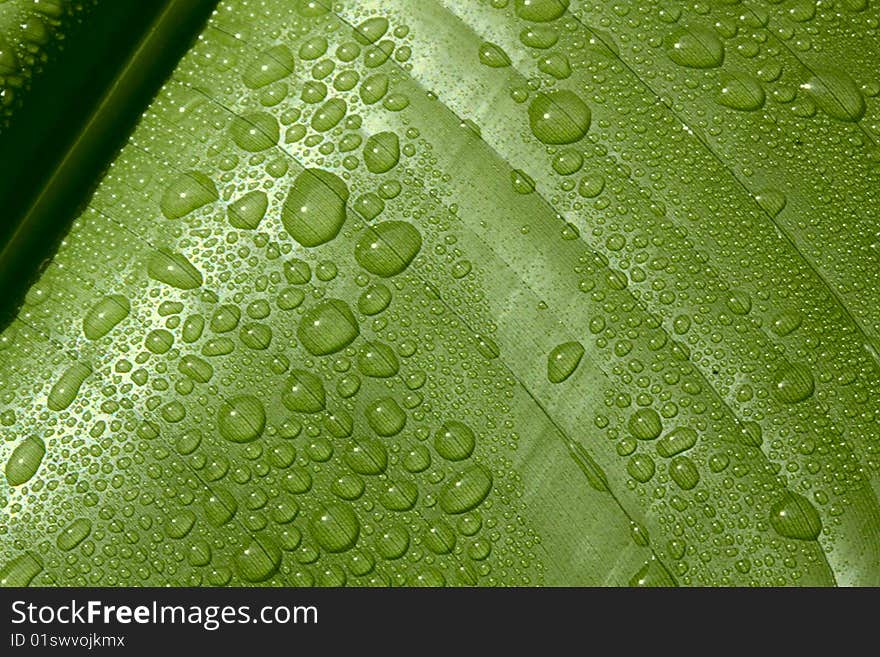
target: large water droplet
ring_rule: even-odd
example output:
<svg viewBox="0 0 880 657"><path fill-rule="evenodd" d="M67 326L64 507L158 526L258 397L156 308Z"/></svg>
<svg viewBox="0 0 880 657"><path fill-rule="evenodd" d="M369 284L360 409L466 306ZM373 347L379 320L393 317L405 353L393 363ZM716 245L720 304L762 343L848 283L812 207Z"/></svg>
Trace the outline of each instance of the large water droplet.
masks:
<svg viewBox="0 0 880 657"><path fill-rule="evenodd" d="M222 403L219 408L217 421L219 431L223 438L232 442L241 443L250 442L258 438L262 433L265 426L266 418L265 412L262 402L254 396L248 395L241 395Z"/></svg>
<svg viewBox="0 0 880 657"><path fill-rule="evenodd" d="M314 113L311 120L311 127L318 132L325 132L335 127L345 116L347 112L347 104L342 98L331 98L318 108Z"/></svg>
<svg viewBox="0 0 880 657"><path fill-rule="evenodd" d="M43 564L37 556L28 552L5 564L0 570L0 587L27 587L31 582L43 569Z"/></svg>
<svg viewBox="0 0 880 657"><path fill-rule="evenodd" d="M227 208L228 218L231 225L236 228L243 229L252 230L257 228L265 215L268 205L268 197L266 193L260 190L254 190L243 195L233 202Z"/></svg>
<svg viewBox="0 0 880 657"><path fill-rule="evenodd" d="M814 388L814 380L812 374L807 366L800 364L784 365L774 374L772 392L779 400L788 403L795 403L805 400L813 394Z"/></svg>
<svg viewBox="0 0 880 657"><path fill-rule="evenodd" d="M662 422L658 413L654 410L650 408L642 408L633 413L628 422L628 427L631 434L640 440L652 440L658 437L662 430Z"/></svg>
<svg viewBox="0 0 880 657"><path fill-rule="evenodd" d="M5 473L7 481L10 486L19 486L30 480L37 471L46 452L45 444L42 439L37 436L31 436L24 439L12 452L5 466Z"/></svg>
<svg viewBox="0 0 880 657"><path fill-rule="evenodd" d="M458 514L467 512L481 504L491 491L493 480L491 472L484 466L477 464L454 476L443 488L440 493L439 500L440 506L443 511L450 514Z"/></svg>
<svg viewBox="0 0 880 657"><path fill-rule="evenodd" d="M397 221L387 221L366 227L355 247L355 258L359 265L371 273L383 277L391 277L406 269L419 252L422 245L421 233L409 223Z"/></svg>
<svg viewBox="0 0 880 657"><path fill-rule="evenodd" d="M360 531L360 524L357 517L348 504L342 503L329 503L314 513L309 524L311 533L315 540L323 549L333 553L343 552L353 548L358 539Z"/></svg>
<svg viewBox="0 0 880 657"><path fill-rule="evenodd" d="M588 106L574 93L568 90L562 90L546 93L539 93L531 103L528 111L531 129L536 138L546 144L552 145L573 143L581 139L588 131L591 121L591 112Z"/></svg>
<svg viewBox="0 0 880 657"><path fill-rule="evenodd" d="M698 469L691 459L686 456L677 456L670 461L669 466L669 474L678 486L684 490L689 490L693 488L698 484L700 477Z"/></svg>
<svg viewBox="0 0 880 657"><path fill-rule="evenodd" d="M184 255L164 249L160 249L154 253L148 263L148 273L150 277L164 284L183 290L188 290L200 287L203 283L203 277L201 273Z"/></svg>
<svg viewBox="0 0 880 657"><path fill-rule="evenodd" d="M820 535L822 528L821 520L814 506L803 496L787 491L784 496L772 506L770 513L770 521L773 528L779 535L789 538L803 540L815 540Z"/></svg>
<svg viewBox="0 0 880 657"><path fill-rule="evenodd" d="M389 131L385 131L370 136L367 140L364 147L364 163L370 172L377 174L388 172L397 165L400 155L399 139L396 133Z"/></svg>
<svg viewBox="0 0 880 657"><path fill-rule="evenodd" d="M387 378L395 375L399 370L399 362L397 357L393 350L387 345L383 343L374 341L365 343L360 349L358 353L358 368L364 375L375 378Z"/></svg>
<svg viewBox="0 0 880 657"><path fill-rule="evenodd" d="M75 363L68 368L61 376L51 389L47 400L47 404L50 409L54 411L60 411L66 409L74 400L78 394L81 386L87 377L91 374L92 370L91 366L86 363Z"/></svg>
<svg viewBox="0 0 880 657"><path fill-rule="evenodd" d="M345 220L346 210L345 206L349 197L348 188L343 180L331 172L319 169L305 169L295 180L292 189L282 207L282 221L286 230L300 244L307 247L315 247L336 238Z"/></svg>
<svg viewBox="0 0 880 657"><path fill-rule="evenodd" d="M293 72L295 63L293 53L285 45L277 45L260 52L248 66L243 76L243 80L246 86L253 89L264 87L289 75Z"/></svg>
<svg viewBox="0 0 880 657"><path fill-rule="evenodd" d="M367 475L378 475L385 472L388 460L387 451L383 444L377 440L370 438L362 438L349 448L344 457L346 463L355 473Z"/></svg>
<svg viewBox="0 0 880 657"><path fill-rule="evenodd" d="M800 87L805 91L826 114L839 121L852 122L858 121L864 116L866 109L865 100L857 85L849 75L839 69L815 69L815 75Z"/></svg>
<svg viewBox="0 0 880 657"><path fill-rule="evenodd" d="M664 39L664 44L667 54L672 61L678 65L693 68L708 68L720 66L724 58L724 45L715 31L710 28L699 26L688 26L678 28Z"/></svg>
<svg viewBox="0 0 880 657"><path fill-rule="evenodd" d="M83 321L83 333L89 340L96 340L107 334L110 330L127 317L130 311L130 302L124 295L109 295L100 300L87 314Z"/></svg>
<svg viewBox="0 0 880 657"><path fill-rule="evenodd" d="M493 68L501 68L511 65L511 60L502 48L490 42L484 42L480 45L478 54L480 63Z"/></svg>
<svg viewBox="0 0 880 657"><path fill-rule="evenodd" d="M467 458L472 454L476 444L474 432L464 423L452 420L445 422L435 434L434 441L434 446L438 454L449 461L459 461Z"/></svg>
<svg viewBox="0 0 880 657"><path fill-rule="evenodd" d="M370 403L365 410L365 414L369 425L379 436L392 436L397 434L402 430L406 423L406 414L396 401L390 397L384 397Z"/></svg>
<svg viewBox="0 0 880 657"><path fill-rule="evenodd" d="M725 75L722 79L721 87L716 98L717 102L733 109L744 111L755 111L763 106L766 98L764 90L759 80L744 72L736 72Z"/></svg>
<svg viewBox="0 0 880 657"><path fill-rule="evenodd" d="M380 39L387 31L389 27L389 22L387 18L380 16L367 19L354 28L354 39L363 45L369 45L374 43Z"/></svg>
<svg viewBox="0 0 880 657"><path fill-rule="evenodd" d="M243 580L253 583L264 582L275 574L278 570L282 562L281 550L275 541L266 535L260 535L249 543L246 547L235 555L235 564L237 572Z"/></svg>
<svg viewBox="0 0 880 657"><path fill-rule="evenodd" d="M533 22L547 22L555 20L562 16L568 8L569 4L569 0L515 0L515 12L521 19Z"/></svg>
<svg viewBox="0 0 880 657"><path fill-rule="evenodd" d="M664 457L669 458L688 450L696 444L698 435L696 431L689 427L678 427L670 432L658 441L656 447L658 454Z"/></svg>
<svg viewBox="0 0 880 657"><path fill-rule="evenodd" d="M175 219L182 217L199 208L209 203L216 201L219 197L217 189L213 181L203 173L196 171L189 171L176 178L165 191L160 201L160 209L166 218Z"/></svg>
<svg viewBox="0 0 880 657"><path fill-rule="evenodd" d="M552 350L548 356L547 369L547 376L549 381L553 383L560 383L566 380L573 374L580 362L585 352L584 347L578 342L572 341L558 345Z"/></svg>
<svg viewBox="0 0 880 657"><path fill-rule="evenodd" d="M327 299L315 305L304 314L298 327L297 335L302 345L311 353L317 356L330 354L340 351L352 342L359 334L359 326L350 308L344 301L337 299Z"/></svg>
<svg viewBox="0 0 880 657"><path fill-rule="evenodd" d="M282 399L285 406L292 411L306 413L315 413L325 409L326 395L323 382L317 375L302 369L293 370L288 380Z"/></svg>
<svg viewBox="0 0 880 657"><path fill-rule="evenodd" d="M240 116L236 116L232 121L230 128L230 134L234 142L242 149L249 152L257 152L265 150L277 144L280 134L277 120L271 115L265 112L251 112Z"/></svg>
<svg viewBox="0 0 880 657"><path fill-rule="evenodd" d="M58 548L65 551L69 551L84 541L90 534L92 530L92 522L86 518L80 518L75 520L69 525L58 535L56 543Z"/></svg>
<svg viewBox="0 0 880 657"><path fill-rule="evenodd" d="M211 525L219 527L231 521L238 509L238 504L233 494L225 489L214 486L204 499L203 508L206 518Z"/></svg>

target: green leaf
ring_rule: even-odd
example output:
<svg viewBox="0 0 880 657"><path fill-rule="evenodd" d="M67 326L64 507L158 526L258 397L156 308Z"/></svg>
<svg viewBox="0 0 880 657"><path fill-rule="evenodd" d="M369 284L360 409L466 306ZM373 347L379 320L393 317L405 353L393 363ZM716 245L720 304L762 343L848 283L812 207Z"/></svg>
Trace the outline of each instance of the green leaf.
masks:
<svg viewBox="0 0 880 657"><path fill-rule="evenodd" d="M7 584L214 585L877 585L880 581L878 294L875 197L878 179L876 7L732 3L643 5L570 2L443 2L226 0L150 105L0 340L5 513L0 519L0 581Z"/></svg>

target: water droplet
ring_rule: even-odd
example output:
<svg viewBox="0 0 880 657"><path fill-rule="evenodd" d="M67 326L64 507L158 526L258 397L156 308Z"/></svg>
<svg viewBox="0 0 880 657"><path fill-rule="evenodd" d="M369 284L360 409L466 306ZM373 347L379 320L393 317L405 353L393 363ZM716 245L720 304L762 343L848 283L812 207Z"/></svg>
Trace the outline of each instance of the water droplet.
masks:
<svg viewBox="0 0 880 657"><path fill-rule="evenodd" d="M301 344L312 354L318 356L331 354L339 351L346 347L358 336L360 331L359 326L350 308L344 301L337 299L327 299L315 305L304 314L298 327L297 335Z"/></svg>
<svg viewBox="0 0 880 657"><path fill-rule="evenodd" d="M774 189L768 188L761 191L755 196L755 200L764 211L774 218L779 215L787 204L786 196L781 192Z"/></svg>
<svg viewBox="0 0 880 657"><path fill-rule="evenodd" d="M43 569L43 565L38 557L30 553L25 553L20 556L5 564L0 570L0 587L27 587L31 582Z"/></svg>
<svg viewBox="0 0 880 657"><path fill-rule="evenodd" d="M204 327L205 322L203 317L200 315L194 315L187 317L183 324L181 335L184 342L189 343L193 343L201 337Z"/></svg>
<svg viewBox="0 0 880 657"><path fill-rule="evenodd" d="M172 333L164 329L155 329L147 334L144 343L146 348L153 353L160 354L166 353L173 345L174 341L174 337Z"/></svg>
<svg viewBox="0 0 880 657"><path fill-rule="evenodd" d="M571 76L571 67L568 58L561 54L557 53L552 53L540 58L538 63L538 67L540 71L557 79L565 79Z"/></svg>
<svg viewBox="0 0 880 657"><path fill-rule="evenodd" d="M766 96L762 85L759 80L744 72L727 73L722 77L721 88L716 98L717 102L733 109L744 111L754 111L761 108L764 104Z"/></svg>
<svg viewBox="0 0 880 657"><path fill-rule="evenodd" d="M243 80L246 86L252 89L264 87L289 75L293 72L295 64L293 54L285 45L276 45L259 53L247 67L243 76Z"/></svg>
<svg viewBox="0 0 880 657"><path fill-rule="evenodd" d="M865 100L857 85L848 74L840 70L827 68L814 70L815 75L805 83L800 86L816 104L821 109L831 117L840 121L851 122L857 122L864 116L866 109Z"/></svg>
<svg viewBox="0 0 880 657"><path fill-rule="evenodd" d="M342 179L330 172L319 169L306 169L295 178L292 188L282 208L282 221L288 233L303 246L314 247L325 243L335 238L344 223L346 215L346 206L349 196L348 188Z"/></svg>
<svg viewBox="0 0 880 657"><path fill-rule="evenodd" d="M383 527L376 540L375 546L379 554L386 560L392 560L400 558L407 552L410 542L410 537L405 527L397 524Z"/></svg>
<svg viewBox="0 0 880 657"><path fill-rule="evenodd" d="M555 20L562 16L568 8L569 4L569 0L515 0L514 6L516 15L522 19L527 21L543 23Z"/></svg>
<svg viewBox="0 0 880 657"><path fill-rule="evenodd" d="M770 513L770 523L774 530L783 537L801 540L816 540L821 533L822 525L820 517L812 503L803 496L787 491L784 496L772 506Z"/></svg>
<svg viewBox="0 0 880 657"><path fill-rule="evenodd" d="M636 481L644 483L650 480L653 476L655 472L655 464L653 458L647 454L635 454L629 460L627 464L627 471Z"/></svg>
<svg viewBox="0 0 880 657"><path fill-rule="evenodd" d="M493 482L492 473L484 466L479 464L470 467L454 476L442 489L439 496L440 509L449 514L459 514L469 511L482 503L490 493Z"/></svg>
<svg viewBox="0 0 880 657"><path fill-rule="evenodd" d="M364 104L369 105L373 104L379 101L386 95L389 85L389 80L386 74L379 73L366 77L362 82L359 88L359 94Z"/></svg>
<svg viewBox="0 0 880 657"><path fill-rule="evenodd" d="M772 390L774 394L779 400L789 404L803 401L812 395L814 390L814 379L808 367L801 364L793 364L784 366L777 370L773 377Z"/></svg>
<svg viewBox="0 0 880 657"><path fill-rule="evenodd" d="M164 529L165 533L169 538L176 539L182 538L189 534L196 521L196 516L191 510L182 510L169 517L164 524Z"/></svg>
<svg viewBox="0 0 880 657"><path fill-rule="evenodd" d="M329 503L314 513L310 521L309 526L312 536L319 545L328 552L337 553L349 550L356 544L360 533L360 524L357 517L348 504L340 503Z"/></svg>
<svg viewBox="0 0 880 657"><path fill-rule="evenodd" d="M652 440L658 437L662 430L662 422L658 413L654 410L650 408L644 408L636 411L630 418L627 425L631 434L640 440Z"/></svg>
<svg viewBox="0 0 880 657"><path fill-rule="evenodd" d="M7 481L10 486L19 486L30 480L37 471L46 452L46 448L42 439L37 436L29 436L15 447L5 465L5 473Z"/></svg>
<svg viewBox="0 0 880 657"><path fill-rule="evenodd" d="M324 410L326 403L326 395L323 381L316 375L303 369L297 369L292 371L285 388L282 398L283 403L290 411L306 413L316 413Z"/></svg>
<svg viewBox="0 0 880 657"><path fill-rule="evenodd" d="M311 127L318 132L325 132L335 127L345 116L347 112L347 104L342 98L331 98L318 108L314 113L311 120Z"/></svg>
<svg viewBox="0 0 880 657"><path fill-rule="evenodd" d="M378 16L367 19L355 27L353 31L355 40L362 45L370 45L382 38L389 28L389 20L384 17Z"/></svg>
<svg viewBox="0 0 880 657"><path fill-rule="evenodd" d="M87 314L83 321L83 333L89 340L96 340L107 334L110 330L127 317L130 311L130 302L124 295L109 295L100 300Z"/></svg>
<svg viewBox="0 0 880 657"><path fill-rule="evenodd" d="M511 172L511 182L515 192L521 194L529 194L535 192L535 181L524 171L517 169L513 169Z"/></svg>
<svg viewBox="0 0 880 657"><path fill-rule="evenodd" d="M191 379L199 383L207 383L213 376L213 367L207 362L197 356L189 354L180 359L178 366L178 370Z"/></svg>
<svg viewBox="0 0 880 657"><path fill-rule="evenodd" d="M561 175L571 175L579 171L583 164L583 156L579 151L572 149L562 149L554 158L552 164L554 170Z"/></svg>
<svg viewBox="0 0 880 657"><path fill-rule="evenodd" d="M227 210L229 222L233 227L241 229L253 230L257 228L265 215L268 205L268 197L265 192L258 190L254 190L243 195L228 206Z"/></svg>
<svg viewBox="0 0 880 657"><path fill-rule="evenodd" d="M595 198L604 190L605 184L605 179L601 174L595 173L590 173L581 178L578 188L578 193L585 198Z"/></svg>
<svg viewBox="0 0 880 657"><path fill-rule="evenodd" d="M92 369L90 365L86 363L75 363L68 368L60 377L49 392L47 403L48 407L54 411L61 411L69 407L79 393L80 388L87 377L92 373Z"/></svg>
<svg viewBox="0 0 880 657"><path fill-rule="evenodd" d="M511 60L502 48L490 42L484 42L480 45L478 54L480 63L492 68L501 68L511 65Z"/></svg>
<svg viewBox="0 0 880 657"><path fill-rule="evenodd" d="M465 424L454 420L445 421L435 434L434 441L434 447L440 456L451 461L459 461L467 458L472 454L476 444L474 432Z"/></svg>
<svg viewBox="0 0 880 657"><path fill-rule="evenodd" d="M406 269L419 252L422 245L421 235L417 229L407 222L393 221L386 221L368 227L364 230L355 247L355 258L359 265L371 273L383 277L391 277Z"/></svg>
<svg viewBox="0 0 880 657"><path fill-rule="evenodd" d="M558 32L554 27L543 25L536 25L523 29L520 33L520 41L525 45L532 48L545 49L552 47L558 42Z"/></svg>
<svg viewBox="0 0 880 657"><path fill-rule="evenodd" d="M692 460L686 456L677 456L670 461L669 466L669 473L671 477L679 487L685 490L693 489L698 483L700 478L698 470Z"/></svg>
<svg viewBox="0 0 880 657"><path fill-rule="evenodd" d="M568 90L561 90L548 93L539 93L531 103L528 111L531 129L536 138L543 143L552 145L573 143L581 139L588 131L591 121L591 112L588 106L574 93Z"/></svg>
<svg viewBox="0 0 880 657"><path fill-rule="evenodd" d="M258 323L247 323L242 328L239 335L242 343L247 347L254 350L263 350L268 348L271 343L272 337L272 331L270 327L264 324Z"/></svg>
<svg viewBox="0 0 880 657"><path fill-rule="evenodd" d="M203 277L201 273L184 255L164 249L160 249L154 253L148 263L148 273L150 277L169 286L184 290L190 290L200 287L203 283Z"/></svg>
<svg viewBox="0 0 880 657"><path fill-rule="evenodd" d="M205 516L209 523L215 527L219 527L231 521L238 509L238 504L232 493L225 489L214 486L205 498L203 504L203 508Z"/></svg>
<svg viewBox="0 0 880 657"><path fill-rule="evenodd" d="M355 473L367 475L378 475L385 472L388 460L387 451L383 444L377 440L370 438L361 438L349 448L344 457L346 463Z"/></svg>
<svg viewBox="0 0 880 657"><path fill-rule="evenodd" d="M380 436L393 436L400 432L406 424L406 414L396 401L390 397L384 397L374 401L367 406L365 413L368 423L373 430Z"/></svg>
<svg viewBox="0 0 880 657"><path fill-rule="evenodd" d="M80 518L75 520L69 525L58 535L56 543L58 548L64 551L68 551L74 548L85 540L90 534L92 530L92 522L86 518Z"/></svg>
<svg viewBox="0 0 880 657"><path fill-rule="evenodd" d="M579 342L571 341L559 345L554 348L548 356L547 367L547 374L548 380L552 383L561 383L570 377L574 372L578 366L585 352L584 348Z"/></svg>
<svg viewBox="0 0 880 657"><path fill-rule="evenodd" d="M259 152L267 149L277 144L280 135L278 122L272 115L265 112L258 111L244 114L233 119L230 128L230 135L237 146L248 152Z"/></svg>
<svg viewBox="0 0 880 657"><path fill-rule="evenodd" d="M745 315L750 312L752 305L751 297L748 293L742 290L733 290L728 293L725 302L730 311L738 315Z"/></svg>
<svg viewBox="0 0 880 657"><path fill-rule="evenodd" d="M381 504L385 509L398 512L408 511L414 507L418 499L418 488L414 482L407 480L398 480L398 481L387 484L381 494L379 500Z"/></svg>
<svg viewBox="0 0 880 657"><path fill-rule="evenodd" d="M801 325L802 321L802 315L796 311L786 310L778 314L774 319L771 325L771 330L779 336L785 336L791 333Z"/></svg>
<svg viewBox="0 0 880 657"><path fill-rule="evenodd" d="M399 361L393 350L386 344L374 341L364 343L358 351L358 369L366 376L377 378L387 378L399 373Z"/></svg>
<svg viewBox="0 0 880 657"><path fill-rule="evenodd" d="M674 429L657 442L656 447L658 454L664 457L669 458L688 450L693 447L696 443L698 435L696 431L689 427L679 427Z"/></svg>
<svg viewBox="0 0 880 657"><path fill-rule="evenodd" d="M241 312L238 306L230 304L223 304L215 311L210 322L210 329L216 333L222 333L234 330L237 326L240 320Z"/></svg>
<svg viewBox="0 0 880 657"><path fill-rule="evenodd" d="M385 131L370 136L367 140L364 147L364 163L369 171L376 174L388 172L397 165L400 155L399 139L396 133L389 131Z"/></svg>
<svg viewBox="0 0 880 657"><path fill-rule="evenodd" d="M678 65L693 68L710 68L720 66L724 58L724 45L715 31L710 28L699 26L684 26L674 31L664 39L664 44L667 54L672 61Z"/></svg>
<svg viewBox="0 0 880 657"><path fill-rule="evenodd" d="M249 543L246 547L235 555L235 564L236 570L242 579L248 582L255 583L264 582L273 576L278 570L281 564L281 549L273 539L265 535L260 535Z"/></svg>
<svg viewBox="0 0 880 657"><path fill-rule="evenodd" d="M392 293L388 287L380 283L372 285L362 292L358 300L358 308L360 312L366 315L375 315L385 310L392 300Z"/></svg>
<svg viewBox="0 0 880 657"><path fill-rule="evenodd" d="M166 218L175 219L182 217L207 204L216 201L219 197L215 184L209 177L199 171L189 171L178 177L165 191L160 201L160 208Z"/></svg>
<svg viewBox="0 0 880 657"><path fill-rule="evenodd" d="M262 433L265 427L266 417L262 402L254 396L248 395L241 395L222 403L219 408L217 422L219 431L222 437L229 441L239 443L250 442L257 439Z"/></svg>

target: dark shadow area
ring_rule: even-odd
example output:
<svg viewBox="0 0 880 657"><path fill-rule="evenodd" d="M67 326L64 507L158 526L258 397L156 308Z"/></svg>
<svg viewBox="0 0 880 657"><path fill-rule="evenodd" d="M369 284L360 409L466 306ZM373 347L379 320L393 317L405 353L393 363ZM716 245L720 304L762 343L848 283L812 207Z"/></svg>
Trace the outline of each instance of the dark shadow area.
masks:
<svg viewBox="0 0 880 657"><path fill-rule="evenodd" d="M27 292L91 196L99 180L149 104L206 23L218 0L103 0L80 22L69 25L60 44L49 46L50 61L33 83L17 114L0 137L0 207L4 208L0 229L0 289L5 290L0 303L0 328L12 321Z"/></svg>

